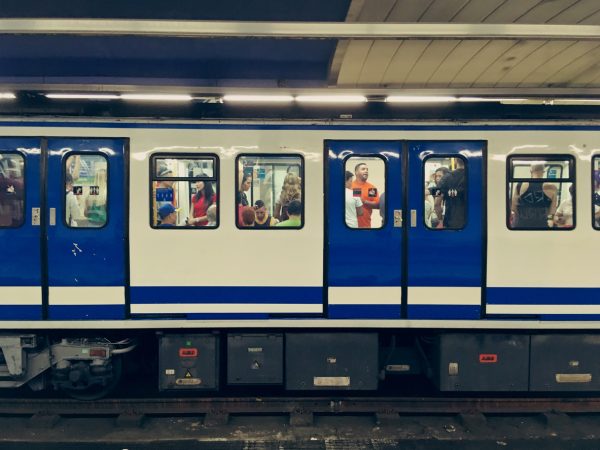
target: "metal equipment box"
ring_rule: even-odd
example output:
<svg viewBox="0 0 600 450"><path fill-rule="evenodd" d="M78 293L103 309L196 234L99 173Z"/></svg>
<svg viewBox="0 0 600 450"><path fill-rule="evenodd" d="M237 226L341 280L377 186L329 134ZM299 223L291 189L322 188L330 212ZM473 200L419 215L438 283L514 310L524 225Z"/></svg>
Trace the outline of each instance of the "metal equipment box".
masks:
<svg viewBox="0 0 600 450"><path fill-rule="evenodd" d="M159 336L159 390L214 390L218 388L218 348L219 336L212 334L167 334Z"/></svg>
<svg viewBox="0 0 600 450"><path fill-rule="evenodd" d="M598 356L600 352L600 335L558 335L535 335L531 337L530 391L595 391L600 390L600 360Z"/></svg>
<svg viewBox="0 0 600 450"><path fill-rule="evenodd" d="M286 389L293 390L374 390L378 388L378 333L297 333L286 333Z"/></svg>
<svg viewBox="0 0 600 450"><path fill-rule="evenodd" d="M441 391L527 391L529 386L528 380L529 360L529 335L499 334L439 334L434 342L433 361L434 382Z"/></svg>
<svg viewBox="0 0 600 450"><path fill-rule="evenodd" d="M255 384L283 384L283 334L229 334L227 341L227 382L232 385Z"/></svg>

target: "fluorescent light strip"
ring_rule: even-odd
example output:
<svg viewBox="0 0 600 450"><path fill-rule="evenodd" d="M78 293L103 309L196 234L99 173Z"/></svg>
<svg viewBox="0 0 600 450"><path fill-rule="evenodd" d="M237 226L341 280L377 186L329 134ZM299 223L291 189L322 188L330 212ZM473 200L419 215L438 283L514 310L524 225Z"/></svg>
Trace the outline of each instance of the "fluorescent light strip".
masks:
<svg viewBox="0 0 600 450"><path fill-rule="evenodd" d="M262 102L285 103L294 102L294 97L290 95L242 95L244 94L237 95L227 95L223 96L223 101L228 102Z"/></svg>
<svg viewBox="0 0 600 450"><path fill-rule="evenodd" d="M99 100L103 100L120 99L121 97L120 95L112 94L76 94L59 93L55 94L45 94L46 97L52 99L84 99Z"/></svg>
<svg viewBox="0 0 600 450"><path fill-rule="evenodd" d="M123 94L119 97L124 100L154 101L193 101L193 96L185 94Z"/></svg>
<svg viewBox="0 0 600 450"><path fill-rule="evenodd" d="M359 95L300 95L296 97L296 101L300 102L323 103L364 103L368 101L366 96Z"/></svg>
<svg viewBox="0 0 600 450"><path fill-rule="evenodd" d="M16 97L17 96L13 93L0 93L0 99L15 99Z"/></svg>
<svg viewBox="0 0 600 450"><path fill-rule="evenodd" d="M389 96L385 98L385 102L390 103L449 103L458 101L457 97L451 96Z"/></svg>

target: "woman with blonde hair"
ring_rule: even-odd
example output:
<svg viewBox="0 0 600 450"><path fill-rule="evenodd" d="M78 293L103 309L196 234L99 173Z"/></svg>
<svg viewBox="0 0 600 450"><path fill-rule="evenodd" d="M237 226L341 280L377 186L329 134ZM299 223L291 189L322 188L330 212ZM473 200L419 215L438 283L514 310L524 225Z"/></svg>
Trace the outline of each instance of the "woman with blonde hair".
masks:
<svg viewBox="0 0 600 450"><path fill-rule="evenodd" d="M276 202L274 214L275 218L281 221L287 220L289 217L287 210L290 203L295 200L301 201L301 184L302 180L299 176L292 172L288 172L284 180L280 196L277 202Z"/></svg>

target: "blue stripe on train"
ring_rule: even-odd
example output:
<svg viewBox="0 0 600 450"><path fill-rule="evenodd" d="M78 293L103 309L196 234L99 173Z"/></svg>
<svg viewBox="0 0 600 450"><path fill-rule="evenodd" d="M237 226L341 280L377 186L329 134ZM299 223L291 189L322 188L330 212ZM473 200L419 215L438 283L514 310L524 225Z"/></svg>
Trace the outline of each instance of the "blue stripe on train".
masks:
<svg viewBox="0 0 600 450"><path fill-rule="evenodd" d="M86 320L90 319L101 320L122 320L125 316L125 305L51 305L49 308L49 320Z"/></svg>
<svg viewBox="0 0 600 450"><path fill-rule="evenodd" d="M401 309L400 305L328 305L328 318L335 319L400 319Z"/></svg>
<svg viewBox="0 0 600 450"><path fill-rule="evenodd" d="M132 304L145 304L196 303L200 304L215 303L272 304L321 304L323 300L323 289L319 287L238 287L131 287L130 298Z"/></svg>
<svg viewBox="0 0 600 450"><path fill-rule="evenodd" d="M466 320L481 319L481 307L477 305L408 305L408 316L411 320L426 319L432 319L437 320L441 319L458 320Z"/></svg>
<svg viewBox="0 0 600 450"><path fill-rule="evenodd" d="M495 287L486 289L486 298L487 304L508 305L568 305L572 304L587 305L593 305L600 304L600 288L515 288L511 287L505 288L498 288Z"/></svg>
<svg viewBox="0 0 600 450"><path fill-rule="evenodd" d="M42 320L42 305L4 305L0 307L0 320Z"/></svg>

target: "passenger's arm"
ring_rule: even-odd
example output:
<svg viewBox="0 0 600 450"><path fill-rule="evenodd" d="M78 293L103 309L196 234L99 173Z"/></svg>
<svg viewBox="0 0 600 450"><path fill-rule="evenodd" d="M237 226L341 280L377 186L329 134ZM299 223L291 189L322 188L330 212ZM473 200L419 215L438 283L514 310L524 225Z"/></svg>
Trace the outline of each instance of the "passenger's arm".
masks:
<svg viewBox="0 0 600 450"><path fill-rule="evenodd" d="M357 216L362 216L364 213L363 207L361 205L360 207L356 207L356 210Z"/></svg>
<svg viewBox="0 0 600 450"><path fill-rule="evenodd" d="M440 222L443 220L442 213L442 208L443 194L441 194L435 197L434 208L435 213L437 217Z"/></svg>

